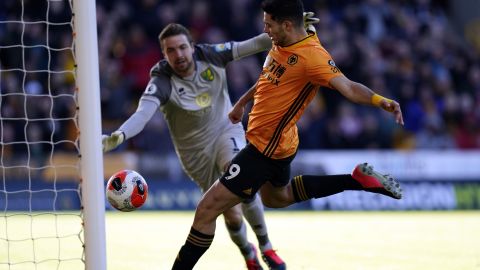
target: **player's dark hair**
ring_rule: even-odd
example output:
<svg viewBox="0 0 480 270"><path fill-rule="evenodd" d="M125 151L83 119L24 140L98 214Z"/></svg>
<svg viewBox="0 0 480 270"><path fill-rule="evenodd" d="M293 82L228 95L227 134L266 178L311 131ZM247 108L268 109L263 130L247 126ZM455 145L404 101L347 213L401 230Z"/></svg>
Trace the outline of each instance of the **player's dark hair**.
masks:
<svg viewBox="0 0 480 270"><path fill-rule="evenodd" d="M191 45L193 43L193 39L190 32L187 28L180 24L174 23L170 23L161 31L158 37L160 42L161 41L169 37L179 35L185 35Z"/></svg>
<svg viewBox="0 0 480 270"><path fill-rule="evenodd" d="M290 20L295 26L299 27L303 26L303 16L304 8L302 0L264 0L262 3L262 7L263 11L271 16L273 20L280 23L286 20Z"/></svg>

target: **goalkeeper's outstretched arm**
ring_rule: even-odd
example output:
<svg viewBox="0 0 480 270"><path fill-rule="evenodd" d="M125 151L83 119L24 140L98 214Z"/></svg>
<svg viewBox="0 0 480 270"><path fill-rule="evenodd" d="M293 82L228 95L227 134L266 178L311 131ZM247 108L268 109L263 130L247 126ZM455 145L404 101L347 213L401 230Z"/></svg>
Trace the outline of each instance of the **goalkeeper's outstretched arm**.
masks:
<svg viewBox="0 0 480 270"><path fill-rule="evenodd" d="M272 45L272 41L265 32L261 34L247 40L233 43L233 55L234 61L250 55L254 54L271 49ZM306 30L312 32L316 32L315 27L312 25L319 22L319 19L315 17L313 12L304 12L303 16L304 18L304 26Z"/></svg>
<svg viewBox="0 0 480 270"><path fill-rule="evenodd" d="M119 129L113 132L109 135L103 135L102 138L103 152L109 151L115 148L126 140L136 135L142 131L147 123L151 119L158 108L158 104L150 100L144 99L140 99L138 107L135 113L130 116L128 120L123 123Z"/></svg>
<svg viewBox="0 0 480 270"><path fill-rule="evenodd" d="M270 39L266 33L261 34L247 40L233 43L233 60L237 60L247 56L251 55L268 50L272 47L272 43Z"/></svg>

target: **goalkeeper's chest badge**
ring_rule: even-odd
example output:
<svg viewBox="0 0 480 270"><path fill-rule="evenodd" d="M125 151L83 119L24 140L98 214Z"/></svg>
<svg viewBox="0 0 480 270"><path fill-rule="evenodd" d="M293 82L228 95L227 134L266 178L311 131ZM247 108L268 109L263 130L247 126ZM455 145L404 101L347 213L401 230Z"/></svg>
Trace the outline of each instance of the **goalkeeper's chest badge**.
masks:
<svg viewBox="0 0 480 270"><path fill-rule="evenodd" d="M195 97L195 101L198 106L203 108L211 105L212 98L208 92L205 92Z"/></svg>
<svg viewBox="0 0 480 270"><path fill-rule="evenodd" d="M200 77L207 81L213 81L214 79L214 74L210 68L208 68L202 72L201 72L200 76L202 76Z"/></svg>

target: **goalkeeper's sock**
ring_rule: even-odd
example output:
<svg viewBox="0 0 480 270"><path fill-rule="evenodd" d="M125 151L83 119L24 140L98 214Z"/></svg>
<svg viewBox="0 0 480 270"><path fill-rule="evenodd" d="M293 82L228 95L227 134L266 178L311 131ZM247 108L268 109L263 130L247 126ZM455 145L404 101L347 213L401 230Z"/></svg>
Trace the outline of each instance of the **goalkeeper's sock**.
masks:
<svg viewBox="0 0 480 270"><path fill-rule="evenodd" d="M237 246L240 250L245 259L249 259L252 257L251 254L251 246L247 239L247 232L246 227L244 222L242 222L239 228L236 228L230 225L226 224L227 229L230 237L231 239Z"/></svg>
<svg viewBox="0 0 480 270"><path fill-rule="evenodd" d="M265 222L263 205L259 196L257 194L254 198L248 201L245 201L241 204L243 213L246 219L250 225L256 236L258 241L260 250L263 251L272 249L272 245L269 240L266 223Z"/></svg>
<svg viewBox="0 0 480 270"><path fill-rule="evenodd" d="M192 269L200 258L206 251L210 246L213 240L214 235L207 235L200 232L196 230L192 227L185 243L181 248L175 260L172 270L187 270Z"/></svg>
<svg viewBox="0 0 480 270"><path fill-rule="evenodd" d="M322 176L302 175L296 176L290 181L292 188L293 194L296 202L306 201L312 198L320 198L339 193L345 190L361 190L364 188L349 174L344 174L342 175L330 175Z"/></svg>

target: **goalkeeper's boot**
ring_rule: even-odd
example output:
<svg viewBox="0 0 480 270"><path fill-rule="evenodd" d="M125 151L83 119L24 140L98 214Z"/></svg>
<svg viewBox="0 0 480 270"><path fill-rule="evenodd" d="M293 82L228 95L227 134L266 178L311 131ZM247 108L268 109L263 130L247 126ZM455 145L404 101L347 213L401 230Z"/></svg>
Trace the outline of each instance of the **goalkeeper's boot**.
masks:
<svg viewBox="0 0 480 270"><path fill-rule="evenodd" d="M352 173L352 177L361 184L365 191L371 192L378 193L397 199L402 199L402 190L399 183L391 176L389 174L385 174L385 175L373 170L373 166L372 166L367 163L362 163L355 167Z"/></svg>
<svg viewBox="0 0 480 270"><path fill-rule="evenodd" d="M262 257L268 266L270 270L284 270L286 269L286 265L284 261L276 254L275 250L271 249L263 252L262 253Z"/></svg>
<svg viewBox="0 0 480 270"><path fill-rule="evenodd" d="M249 259L246 260L247 269L250 270L263 270L263 268L260 264L259 259L258 261L257 251L254 244L250 244L251 248L251 253L252 251L254 255L253 258Z"/></svg>

